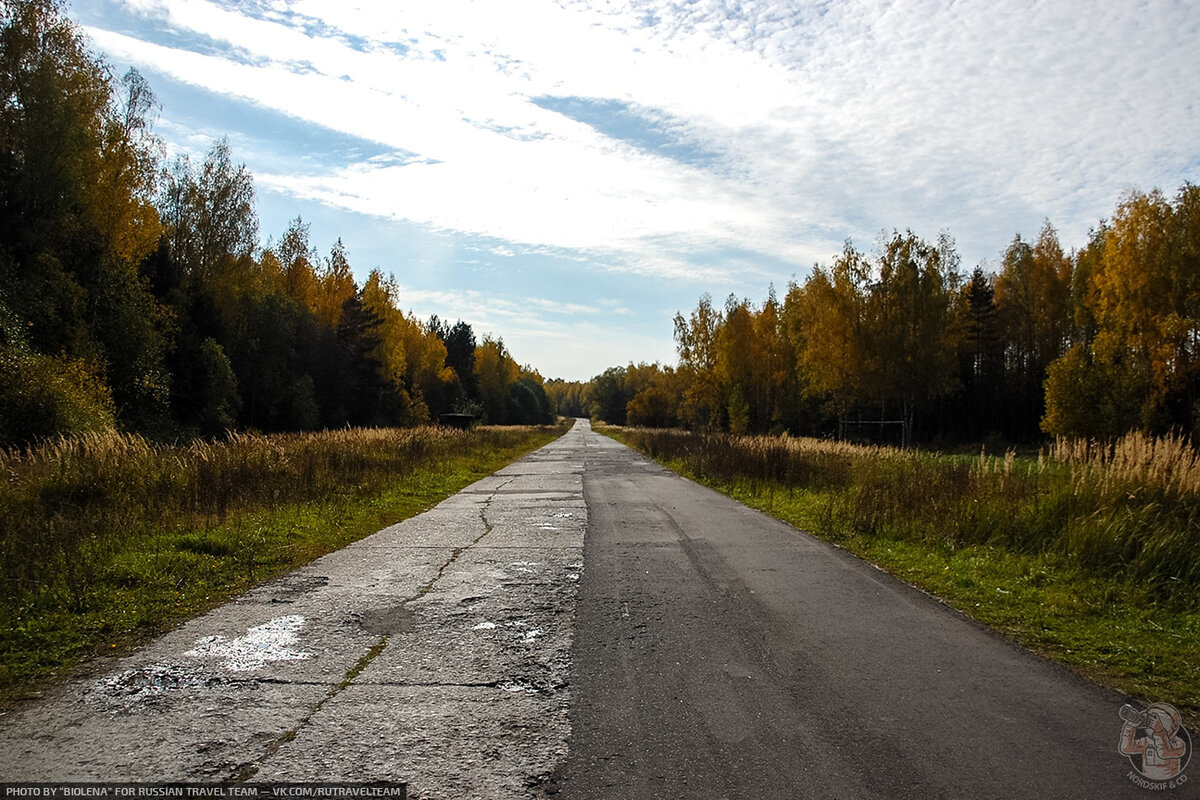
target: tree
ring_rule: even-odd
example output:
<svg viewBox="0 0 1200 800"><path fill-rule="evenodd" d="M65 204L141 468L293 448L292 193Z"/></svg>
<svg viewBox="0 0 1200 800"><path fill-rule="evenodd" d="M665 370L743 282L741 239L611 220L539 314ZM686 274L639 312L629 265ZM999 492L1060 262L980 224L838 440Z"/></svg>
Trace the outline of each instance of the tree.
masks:
<svg viewBox="0 0 1200 800"><path fill-rule="evenodd" d="M237 416L241 403L238 392L236 376L230 363L219 343L214 338L208 338L202 343L199 355L198 370L200 374L200 395L198 399L198 420L202 433L212 436L222 434L236 427Z"/></svg>
<svg viewBox="0 0 1200 800"><path fill-rule="evenodd" d="M678 376L675 370L658 364L642 364L635 365L631 364L626 368L623 395L631 397L626 404L626 423L630 425L663 428L678 424L677 411L681 396Z"/></svg>
<svg viewBox="0 0 1200 800"><path fill-rule="evenodd" d="M98 182L112 92L107 68L88 53L85 43L56 0L5 0L0 6L0 152L0 211L0 235L6 248L21 262L38 252L53 252L68 262L73 249L85 243L80 235L87 226L93 185Z"/></svg>
<svg viewBox="0 0 1200 800"><path fill-rule="evenodd" d="M380 363L389 405L388 418L392 424L428 423L432 413L443 413L450 410L441 403L454 379L453 371L445 367L446 347L433 329L401 311L396 306L397 289L393 279L385 279L377 269L370 274L362 292L363 304L382 321L379 329L380 347L377 357Z"/></svg>
<svg viewBox="0 0 1200 800"><path fill-rule="evenodd" d="M769 425L771 413L770 405L771 353L774 343L773 338L764 337L757 324L757 313L749 300L738 301L732 294L727 301L721 325L716 336L717 358L717 373L722 387L726 414L732 433L763 432Z"/></svg>
<svg viewBox="0 0 1200 800"><path fill-rule="evenodd" d="M868 396L873 359L867 336L866 288L870 268L865 257L848 240L828 271L816 266L803 287L794 286L789 291L787 321L790 336L796 344L798 372L805 376L804 389L809 396L824 399L838 416L845 419L855 407L861 405Z"/></svg>
<svg viewBox="0 0 1200 800"><path fill-rule="evenodd" d="M1128 431L1144 414L1143 406L1150 387L1144 382L1146 376L1129 363L1121 360L1096 360L1088 347L1075 344L1063 357L1050 364L1046 385L1047 406L1043 426L1049 432L1059 435L1099 440L1112 439Z"/></svg>
<svg viewBox="0 0 1200 800"><path fill-rule="evenodd" d="M115 427L115 408L110 394L101 377L85 362L64 357L53 357L34 351L26 341L20 317L9 308L0 293L0 373L4 378L0 383L0 443L21 445L60 434L109 431Z"/></svg>
<svg viewBox="0 0 1200 800"><path fill-rule="evenodd" d="M164 362L169 345L169 336L175 327L174 320L149 292L135 265L107 256L95 264L89 281L85 285L92 340L103 364L103 373L117 407L119 418L127 428L164 432L169 423L170 377Z"/></svg>
<svg viewBox="0 0 1200 800"><path fill-rule="evenodd" d="M539 374L523 371L521 375L509 388L510 399L509 420L511 424L524 424L531 425L550 424L555 420Z"/></svg>
<svg viewBox="0 0 1200 800"><path fill-rule="evenodd" d="M1194 430L1197 418L1196 397L1200 382L1200 260L1197 256L1200 233L1200 194L1192 184L1183 185L1173 206L1157 189L1148 194L1132 190L1118 206L1111 223L1097 232L1079 259L1077 272L1087 283L1075 294L1082 297L1086 310L1074 316L1087 324L1078 351L1060 366L1056 380L1047 382L1048 408L1042 425L1047 432L1058 434L1077 432L1081 424L1071 413L1079 385L1102 385L1114 399L1110 404L1117 410L1109 436L1137 427L1159 433L1173 427ZM1130 397L1141 397L1138 409L1131 412Z"/></svg>
<svg viewBox="0 0 1200 800"><path fill-rule="evenodd" d="M263 430L307 429L317 427L321 422L309 413L317 402L315 384L311 373L319 367L319 333L310 315L285 293L275 290L251 289L240 296L237 303L222 310L222 346L234 371L241 400L240 424ZM309 386L312 390L307 398L302 394Z"/></svg>
<svg viewBox="0 0 1200 800"><path fill-rule="evenodd" d="M299 216L290 222L281 239L275 247L282 270L284 285L288 294L307 310L315 314L320 304L319 296L320 288L315 266L317 258L316 250L312 248L309 242L310 227Z"/></svg>
<svg viewBox="0 0 1200 800"><path fill-rule="evenodd" d="M452 369L461 384L462 391L467 398L479 399L479 388L475 377L477 343L472 327L467 323L459 320L441 336L446 349L446 365Z"/></svg>
<svg viewBox="0 0 1200 800"><path fill-rule="evenodd" d="M730 390L727 404L728 422L729 431L736 435L742 435L750 432L751 420L751 410L750 405L746 399L740 384L736 384Z"/></svg>
<svg viewBox="0 0 1200 800"><path fill-rule="evenodd" d="M553 410L559 415L569 417L589 417L590 409L586 397L590 384L582 381L567 381L560 379L552 379L544 383L544 388Z"/></svg>
<svg viewBox="0 0 1200 800"><path fill-rule="evenodd" d="M787 330L783 310L772 284L769 288L767 300L755 317L755 334L762 347L762 386L760 430L778 431L790 428L797 429L800 422L801 409L798 403L802 393L796 370L797 354Z"/></svg>
<svg viewBox="0 0 1200 800"><path fill-rule="evenodd" d="M358 291L348 259L348 254L342 241L339 237L332 248L329 257L325 262L322 271L318 278L318 288L315 299L314 313L321 323L332 329L338 328L344 306Z"/></svg>
<svg viewBox="0 0 1200 800"><path fill-rule="evenodd" d="M909 231L903 237L896 232L885 244L878 262L879 280L871 287L868 297L867 314L870 321L868 341L873 364L870 392L883 408L890 404L898 408L903 426L903 444L911 445L915 411L921 402L946 394L955 387L957 343L953 326L952 301L956 280L957 258L952 243L943 238L935 249Z"/></svg>
<svg viewBox="0 0 1200 800"><path fill-rule="evenodd" d="M258 242L258 221L255 209L255 194L252 175L244 164L235 167L227 139L220 139L213 144L199 169L194 168L187 156L179 156L165 176L160 201L173 256L196 282L209 285L221 285L231 280L235 282L245 277L230 274L240 267L245 269Z"/></svg>
<svg viewBox="0 0 1200 800"><path fill-rule="evenodd" d="M1002 270L995 283L995 298L1004 332L1006 384L1009 388L1006 405L1010 410L1010 432L1019 436L1027 436L1035 432L1044 409L1043 388L1049 364L1064 353L1068 343L1072 315L1070 306L1072 271L1070 262L1063 254L1053 228L1047 220L1034 245L1027 244L1018 234L1005 251Z"/></svg>
<svg viewBox="0 0 1200 800"><path fill-rule="evenodd" d="M384 322L363 302L362 293L357 293L344 301L337 329L337 339L345 354L340 408L345 408L346 421L355 425L380 425L385 419L385 387L378 352L382 341L379 329Z"/></svg>
<svg viewBox="0 0 1200 800"><path fill-rule="evenodd" d="M48 0L9 1L0 5L0 247L0 292L22 320L23 337L33 352L83 365L110 388L118 417L129 427L155 427L166 417L167 377L162 365L170 321L149 291L138 270L139 261L151 252L158 237L158 218L150 204L156 166L155 142L149 132L154 99L142 78L131 71L120 84L124 92L117 93L107 67L90 53L59 3Z"/></svg>
<svg viewBox="0 0 1200 800"><path fill-rule="evenodd" d="M509 386L518 379L520 372L519 366L511 356L501 340L485 336L475 351L475 378L479 393L479 399L483 406L484 420L491 424L505 424L509 422Z"/></svg>
<svg viewBox="0 0 1200 800"><path fill-rule="evenodd" d="M612 367L592 379L588 393L587 402L593 418L615 425L624 425L627 421L627 406L633 398L626 385L627 369L623 367Z"/></svg>
<svg viewBox="0 0 1200 800"><path fill-rule="evenodd" d="M161 224L154 202L161 143L151 132L152 118L157 108L157 100L146 79L136 69L130 69L120 81L120 92L103 125L98 175L91 187L90 216L104 249L126 263L136 264L154 249L160 236Z"/></svg>
<svg viewBox="0 0 1200 800"><path fill-rule="evenodd" d="M0 443L20 445L59 435L109 431L115 428L114 403L101 377L83 361L61 357L56 358L32 351L0 347L0 373L5 377L0 383Z"/></svg>
<svg viewBox="0 0 1200 800"><path fill-rule="evenodd" d="M718 370L718 332L723 322L722 314L713 308L710 295L704 293L691 317L686 319L678 312L674 319L674 335L679 355L679 371L683 377L684 388L679 413L681 422L690 427L701 428L720 427L723 410L723 393Z"/></svg>
<svg viewBox="0 0 1200 800"><path fill-rule="evenodd" d="M1004 367L1004 345L992 282L980 267L976 267L962 292L960 304L962 337L959 356L959 374L963 384L967 434L978 438L998 429L995 424L1000 414L1000 399L1003 389Z"/></svg>

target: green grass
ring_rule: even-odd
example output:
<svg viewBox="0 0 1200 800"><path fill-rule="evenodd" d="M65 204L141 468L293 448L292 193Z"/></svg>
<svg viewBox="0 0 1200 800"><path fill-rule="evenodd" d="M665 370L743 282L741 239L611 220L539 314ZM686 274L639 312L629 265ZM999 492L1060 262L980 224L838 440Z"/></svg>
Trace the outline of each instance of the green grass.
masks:
<svg viewBox="0 0 1200 800"><path fill-rule="evenodd" d="M94 458L69 447L48 448L41 453L8 453L9 482L0 486L0 503L24 515L3 517L0 542L13 558L4 565L5 591L0 604L0 705L34 694L99 654L123 654L157 633L220 604L255 585L420 512L564 433L567 424L555 427L478 429L469 433L439 431L260 437L252 443L210 444L193 460L185 448L153 447L139 441L127 446L110 443ZM139 495L136 476L163 475L178 491L159 494L150 479ZM251 464L257 486L237 486ZM225 486L226 498L212 497L216 486ZM276 450L273 462L260 451ZM232 477L213 467L222 462ZM36 544L20 539L38 535Z"/></svg>
<svg viewBox="0 0 1200 800"><path fill-rule="evenodd" d="M674 470L854 553L1031 649L1093 680L1147 701L1171 702L1195 725L1200 721L1200 612L1193 561L1180 564L1181 553L1195 557L1200 546L1193 515L1195 498L1182 491L1166 492L1145 476L1138 485L1106 478L1081 467L1032 459L989 459L791 442L788 454L761 438L721 437L605 428L599 429L652 456Z"/></svg>

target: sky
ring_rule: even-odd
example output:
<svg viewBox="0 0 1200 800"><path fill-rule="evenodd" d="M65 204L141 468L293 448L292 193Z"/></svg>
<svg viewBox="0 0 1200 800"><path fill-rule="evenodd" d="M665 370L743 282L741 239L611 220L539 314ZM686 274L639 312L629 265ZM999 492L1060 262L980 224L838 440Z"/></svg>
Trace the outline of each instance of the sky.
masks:
<svg viewBox="0 0 1200 800"><path fill-rule="evenodd" d="M768 2L577 0L73 0L67 11L117 75L134 66L148 79L160 103L155 129L167 152L199 159L222 136L254 175L263 246L300 216L322 255L341 237L360 280L374 268L395 276L404 311L470 322L477 333L501 337L516 359L550 377L584 381L609 367L640 362L676 363L672 318L693 309L704 292L720 304L730 293L759 303L838 254L847 239L868 252L886 232L909 229L931 241L944 230L956 240L964 269L993 269L1015 234L1031 241L1049 219L1067 249L1078 247L1130 189L1176 191L1186 181L1200 181L1200 5L1191 0L940 0L808 0Z"/></svg>

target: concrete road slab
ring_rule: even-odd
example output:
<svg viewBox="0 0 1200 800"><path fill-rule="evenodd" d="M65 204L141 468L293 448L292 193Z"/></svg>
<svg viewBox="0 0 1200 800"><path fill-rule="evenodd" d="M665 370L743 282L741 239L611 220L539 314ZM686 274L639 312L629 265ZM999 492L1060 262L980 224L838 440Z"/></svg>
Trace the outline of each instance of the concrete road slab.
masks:
<svg viewBox="0 0 1200 800"><path fill-rule="evenodd" d="M551 694L486 687L416 687L357 683L344 692L335 708L319 711L297 737L283 745L255 779L262 780L405 780L412 797L451 800L463 798L502 799L537 796L549 777L551 766L565 757L568 723L565 692Z"/></svg>
<svg viewBox="0 0 1200 800"><path fill-rule="evenodd" d="M164 635L103 674L64 686L51 697L0 717L0 780L408 780L414 797L529 797L566 753L568 696L566 679L587 514L582 491L584 425L545 448L470 487L427 512L316 560Z"/></svg>

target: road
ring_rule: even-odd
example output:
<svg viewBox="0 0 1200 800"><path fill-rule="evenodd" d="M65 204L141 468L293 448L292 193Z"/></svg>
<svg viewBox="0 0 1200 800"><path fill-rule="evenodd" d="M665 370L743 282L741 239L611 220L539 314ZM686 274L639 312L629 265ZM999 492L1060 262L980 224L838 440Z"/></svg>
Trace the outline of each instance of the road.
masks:
<svg viewBox="0 0 1200 800"><path fill-rule="evenodd" d="M308 565L166 635L135 655L0 719L0 780L405 780L413 797L704 798L1096 798L1145 796L1128 780L1129 762L1116 752L1123 696L1093 686L1021 649L927 596L835 548L687 481L597 433L583 420L563 438L418 516ZM1194 797L1188 788L1161 795Z"/></svg>
<svg viewBox="0 0 1200 800"><path fill-rule="evenodd" d="M572 655L572 736L569 757L555 777L565 800L588 798L1075 798L1144 797L1147 792L1128 781L1129 761L1117 753L1123 696L1086 683L843 551L688 481L608 440L599 440L585 457L584 490L589 517ZM1194 783L1180 795L1197 797Z"/></svg>

